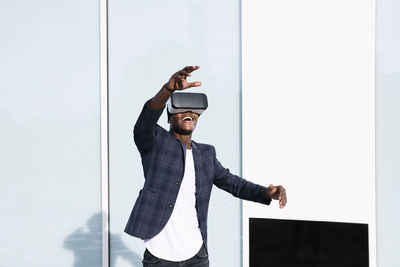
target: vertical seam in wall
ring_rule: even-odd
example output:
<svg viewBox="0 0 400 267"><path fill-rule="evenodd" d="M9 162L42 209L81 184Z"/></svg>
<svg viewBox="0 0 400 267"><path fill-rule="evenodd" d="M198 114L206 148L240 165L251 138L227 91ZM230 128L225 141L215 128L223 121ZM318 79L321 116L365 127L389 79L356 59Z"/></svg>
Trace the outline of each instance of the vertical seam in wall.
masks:
<svg viewBox="0 0 400 267"><path fill-rule="evenodd" d="M377 59L377 36L376 32L377 28L377 1L375 0L373 2L374 15L373 34L374 42L374 46L373 69L374 67L373 74L374 72L373 78L374 80L372 84L374 85L373 92L373 115L374 123L373 121L374 132L373 147L374 153L373 151L374 158L373 163L374 161L374 171L373 169L374 177L373 181L374 193L375 193L374 198L374 205L375 203L374 212L374 219L373 217L374 224L375 244L374 252L375 254L375 260L373 263L374 266L378 266L378 256L377 249L378 245L377 224L377 187L376 189L377 181L377 160L376 151L377 143L377 117L376 113L377 109L376 101L377 93L377 69L376 65Z"/></svg>
<svg viewBox="0 0 400 267"><path fill-rule="evenodd" d="M243 138L242 111L242 2L243 1L239 0L239 132L240 130L239 139L239 162L240 160L239 169L239 173L242 178L243 176ZM239 203L240 213L240 266L243 266L243 202L241 199Z"/></svg>
<svg viewBox="0 0 400 267"><path fill-rule="evenodd" d="M109 234L109 137L109 132L108 125L109 121L108 106L108 0L100 0L100 61L100 86L101 94L100 92L101 102L101 156L101 199L102 221L102 267L109 267L109 249L110 245Z"/></svg>

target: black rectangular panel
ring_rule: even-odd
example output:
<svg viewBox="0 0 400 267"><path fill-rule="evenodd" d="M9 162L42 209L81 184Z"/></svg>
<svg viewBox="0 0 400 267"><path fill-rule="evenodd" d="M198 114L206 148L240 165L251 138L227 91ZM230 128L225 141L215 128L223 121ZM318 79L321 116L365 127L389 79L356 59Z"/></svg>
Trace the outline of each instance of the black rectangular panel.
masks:
<svg viewBox="0 0 400 267"><path fill-rule="evenodd" d="M249 229L250 245L249 249L250 267L348 267L369 267L368 237L368 224L310 221L270 219L249 218Z"/></svg>

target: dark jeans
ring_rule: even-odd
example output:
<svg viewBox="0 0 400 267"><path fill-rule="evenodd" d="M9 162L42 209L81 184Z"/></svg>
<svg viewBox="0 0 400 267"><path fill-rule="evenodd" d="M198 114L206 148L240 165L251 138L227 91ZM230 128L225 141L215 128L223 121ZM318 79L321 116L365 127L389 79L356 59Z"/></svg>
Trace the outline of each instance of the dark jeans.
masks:
<svg viewBox="0 0 400 267"><path fill-rule="evenodd" d="M142 262L144 267L150 266L165 267L208 267L209 265L208 253L204 245L203 245L197 254L191 258L187 260L178 262L161 259L153 255L146 249L144 253L143 261Z"/></svg>

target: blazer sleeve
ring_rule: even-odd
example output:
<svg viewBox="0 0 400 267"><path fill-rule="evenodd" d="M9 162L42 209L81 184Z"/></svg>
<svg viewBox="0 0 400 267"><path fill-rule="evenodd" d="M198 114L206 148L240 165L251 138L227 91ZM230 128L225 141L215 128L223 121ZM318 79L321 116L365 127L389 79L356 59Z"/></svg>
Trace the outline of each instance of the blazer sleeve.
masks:
<svg viewBox="0 0 400 267"><path fill-rule="evenodd" d="M149 153L152 149L155 141L155 137L157 134L157 122L163 111L163 109L159 110L153 110L148 107L149 99L145 104L138 118L134 127L133 133L134 137L134 141L139 151L142 156Z"/></svg>
<svg viewBox="0 0 400 267"><path fill-rule="evenodd" d="M223 167L221 163L217 159L215 155L214 176L214 184L219 188L224 190L241 199L248 200L260 203L269 205L272 198L264 199L262 195L262 192L265 187L248 181L238 176L231 173L228 169ZM215 148L214 151L215 154Z"/></svg>

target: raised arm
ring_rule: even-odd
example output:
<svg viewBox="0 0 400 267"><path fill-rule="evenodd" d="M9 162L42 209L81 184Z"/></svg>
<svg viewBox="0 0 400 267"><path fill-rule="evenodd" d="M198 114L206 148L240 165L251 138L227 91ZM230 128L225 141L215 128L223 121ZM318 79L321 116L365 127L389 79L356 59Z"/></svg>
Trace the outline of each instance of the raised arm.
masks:
<svg viewBox="0 0 400 267"><path fill-rule="evenodd" d="M191 76L191 72L200 68L197 66L188 66L173 74L169 80L159 91L155 96L146 103L134 127L134 141L141 155L144 155L150 152L154 144L157 122L167 101L174 91L179 90L184 90L192 87L196 87L201 85L200 81L192 82L188 82L187 77Z"/></svg>

